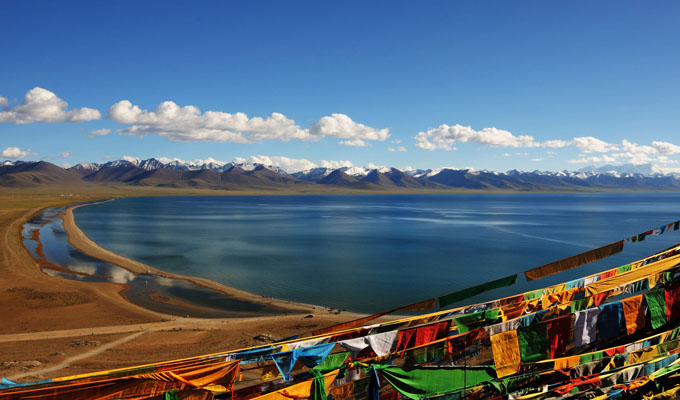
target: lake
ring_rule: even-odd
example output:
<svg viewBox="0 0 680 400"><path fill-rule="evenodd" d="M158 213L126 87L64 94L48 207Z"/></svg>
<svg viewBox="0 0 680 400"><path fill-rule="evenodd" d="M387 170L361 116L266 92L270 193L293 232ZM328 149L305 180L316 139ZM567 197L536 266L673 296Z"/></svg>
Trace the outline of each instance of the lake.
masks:
<svg viewBox="0 0 680 400"><path fill-rule="evenodd" d="M129 198L78 208L74 213L77 224L89 237L104 247L122 255L170 272L203 277L261 295L361 312L373 312L430 298L528 269L628 237L680 219L680 194L534 194L438 195L376 195L165 197ZM680 241L680 231L649 237L643 243L627 243L622 253L559 275L528 283L522 278L517 285L481 295L467 302L496 298L569 280L645 257Z"/></svg>

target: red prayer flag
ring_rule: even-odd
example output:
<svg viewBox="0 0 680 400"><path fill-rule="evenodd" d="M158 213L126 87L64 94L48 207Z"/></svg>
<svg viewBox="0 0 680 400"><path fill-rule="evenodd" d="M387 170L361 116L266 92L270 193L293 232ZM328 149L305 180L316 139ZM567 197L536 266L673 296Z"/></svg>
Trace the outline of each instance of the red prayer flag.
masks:
<svg viewBox="0 0 680 400"><path fill-rule="evenodd" d="M548 332L550 347L550 358L560 357L564 355L567 347L571 340L570 336L572 324L572 315L565 315L548 321Z"/></svg>

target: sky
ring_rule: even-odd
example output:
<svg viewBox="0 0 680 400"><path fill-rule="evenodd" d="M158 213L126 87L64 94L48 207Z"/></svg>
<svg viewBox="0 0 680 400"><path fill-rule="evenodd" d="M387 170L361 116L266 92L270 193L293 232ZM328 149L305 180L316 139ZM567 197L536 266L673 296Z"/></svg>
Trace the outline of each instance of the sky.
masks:
<svg viewBox="0 0 680 400"><path fill-rule="evenodd" d="M590 165L651 164L656 171L680 171L680 3L672 1L415 1L271 2L181 1L2 1L0 13L0 159L48 161L62 166L127 158L266 162L294 171L315 166L372 165L422 169L444 167L534 171L576 170Z"/></svg>

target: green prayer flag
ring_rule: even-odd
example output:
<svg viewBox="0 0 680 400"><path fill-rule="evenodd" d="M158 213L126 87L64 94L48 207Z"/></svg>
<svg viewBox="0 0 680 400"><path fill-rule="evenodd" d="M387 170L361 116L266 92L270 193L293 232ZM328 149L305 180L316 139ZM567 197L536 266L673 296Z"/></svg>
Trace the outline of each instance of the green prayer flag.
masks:
<svg viewBox="0 0 680 400"><path fill-rule="evenodd" d="M645 293L644 297L649 309L650 321L652 329L656 329L660 327L666 323L666 304L664 292L664 289L658 289Z"/></svg>
<svg viewBox="0 0 680 400"><path fill-rule="evenodd" d="M660 353L668 353L668 352L677 348L680 346L680 341L676 340L672 340L667 342L659 344L658 347Z"/></svg>
<svg viewBox="0 0 680 400"><path fill-rule="evenodd" d="M349 352L341 352L328 355L321 363L312 369L319 371L323 374L335 370L341 367L345 361L349 356Z"/></svg>
<svg viewBox="0 0 680 400"><path fill-rule="evenodd" d="M438 298L440 307L445 307L449 305L463 300L493 289L514 285L517 281L518 274L516 274L502 278L464 289Z"/></svg>
<svg viewBox="0 0 680 400"><path fill-rule="evenodd" d="M630 271L632 267L632 264L630 263L625 265L617 267L617 274L621 274Z"/></svg>
<svg viewBox="0 0 680 400"><path fill-rule="evenodd" d="M541 376L537 373L530 374L526 374L517 376L511 376L501 379L502 384L505 388L505 393L511 393L524 388L529 387L533 383L540 380Z"/></svg>
<svg viewBox="0 0 680 400"><path fill-rule="evenodd" d="M588 302L587 304L588 299L576 299L571 302L570 309L571 307L571 313L576 313L576 312L584 310L588 308Z"/></svg>
<svg viewBox="0 0 680 400"><path fill-rule="evenodd" d="M522 301L525 301L534 299L542 297L544 292L544 289L540 289L525 293Z"/></svg>
<svg viewBox="0 0 680 400"><path fill-rule="evenodd" d="M446 346L446 342L440 342L406 351L404 358L406 365L412 365L423 364L443 359L447 355Z"/></svg>
<svg viewBox="0 0 680 400"><path fill-rule="evenodd" d="M496 376L495 368L491 367L441 367L398 367L382 365L373 365L381 373L383 378L403 395L411 399L419 399L443 394L493 381Z"/></svg>
<svg viewBox="0 0 680 400"><path fill-rule="evenodd" d="M164 400L179 400L179 398L177 394L177 390L170 390L172 391L165 392L164 395Z"/></svg>
<svg viewBox="0 0 680 400"><path fill-rule="evenodd" d="M520 357L523 362L530 362L539 361L548 358L549 343L547 329L547 324L542 323L527 327L522 327L518 329L518 335L520 350Z"/></svg>
<svg viewBox="0 0 680 400"><path fill-rule="evenodd" d="M597 352L580 355L579 364L589 363L590 362L599 360L603 358L605 354L601 351Z"/></svg>
<svg viewBox="0 0 680 400"><path fill-rule="evenodd" d="M499 309L493 309L491 310L481 311L456 317L455 320L459 333L463 333L473 329L479 328L485 326L499 322L501 314Z"/></svg>
<svg viewBox="0 0 680 400"><path fill-rule="evenodd" d="M313 376L313 380L311 388L310 399L313 400L327 400L327 395L325 383L324 374L319 371L313 369L308 372Z"/></svg>

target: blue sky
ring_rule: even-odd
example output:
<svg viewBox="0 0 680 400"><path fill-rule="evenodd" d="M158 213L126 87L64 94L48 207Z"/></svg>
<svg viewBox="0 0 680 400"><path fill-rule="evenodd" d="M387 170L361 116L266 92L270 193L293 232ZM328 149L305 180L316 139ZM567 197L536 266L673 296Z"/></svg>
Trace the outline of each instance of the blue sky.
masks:
<svg viewBox="0 0 680 400"><path fill-rule="evenodd" d="M290 168L335 161L403 167L428 168L447 166L499 170L574 170L589 165L650 163L660 170L679 170L680 138L680 30L680 4L674 2L585 1L581 2L510 1L409 2L188 2L0 1L0 25L5 33L0 41L0 151L3 159L46 160L62 165L127 157L231 160L265 155Z"/></svg>

